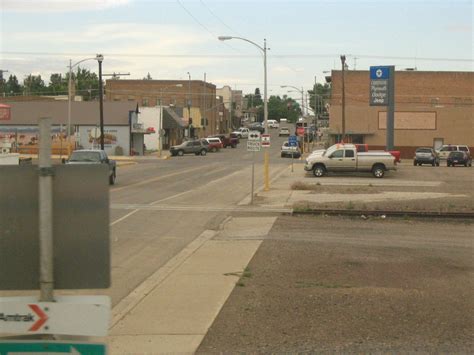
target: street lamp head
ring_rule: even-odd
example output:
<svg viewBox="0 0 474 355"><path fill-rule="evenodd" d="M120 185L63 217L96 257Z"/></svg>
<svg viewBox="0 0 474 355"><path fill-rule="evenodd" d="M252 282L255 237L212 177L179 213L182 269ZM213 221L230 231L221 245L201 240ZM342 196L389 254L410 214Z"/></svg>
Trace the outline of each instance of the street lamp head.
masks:
<svg viewBox="0 0 474 355"><path fill-rule="evenodd" d="M234 37L230 36L219 36L218 39L221 41L230 40Z"/></svg>
<svg viewBox="0 0 474 355"><path fill-rule="evenodd" d="M98 54L96 55L96 59L98 62L102 62L104 60L104 56L102 54Z"/></svg>
<svg viewBox="0 0 474 355"><path fill-rule="evenodd" d="M289 86L285 85L282 85L279 87L283 88L287 88Z"/></svg>

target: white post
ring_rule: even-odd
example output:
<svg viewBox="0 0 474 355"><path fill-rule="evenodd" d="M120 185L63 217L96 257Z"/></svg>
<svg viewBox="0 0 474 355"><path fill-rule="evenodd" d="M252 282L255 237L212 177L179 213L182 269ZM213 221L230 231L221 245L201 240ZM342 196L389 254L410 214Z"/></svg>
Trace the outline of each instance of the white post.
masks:
<svg viewBox="0 0 474 355"><path fill-rule="evenodd" d="M264 39L264 46L263 50L264 54L264 117L265 133L267 134L269 133L268 122L268 109L267 86L267 48L266 39ZM270 187L269 186L269 148L265 149L264 158L264 191L268 191Z"/></svg>

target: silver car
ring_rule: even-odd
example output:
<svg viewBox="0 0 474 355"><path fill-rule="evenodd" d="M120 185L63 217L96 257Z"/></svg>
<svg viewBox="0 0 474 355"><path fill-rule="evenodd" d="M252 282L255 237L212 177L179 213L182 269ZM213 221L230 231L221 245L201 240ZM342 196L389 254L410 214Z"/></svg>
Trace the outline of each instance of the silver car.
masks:
<svg viewBox="0 0 474 355"><path fill-rule="evenodd" d="M420 166L423 164L430 164L433 166L439 166L440 164L440 159L437 153L433 148L427 147L420 147L416 149L413 164L415 166L419 165Z"/></svg>

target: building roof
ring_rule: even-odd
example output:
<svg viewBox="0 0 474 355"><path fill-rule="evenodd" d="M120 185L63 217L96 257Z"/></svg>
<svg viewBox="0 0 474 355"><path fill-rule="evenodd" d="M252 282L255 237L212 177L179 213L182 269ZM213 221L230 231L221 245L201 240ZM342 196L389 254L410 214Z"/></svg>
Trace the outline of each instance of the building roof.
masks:
<svg viewBox="0 0 474 355"><path fill-rule="evenodd" d="M54 125L67 124L68 120L68 101L32 101L28 102L24 102L11 102L7 103L11 106L11 119L8 121L2 121L1 125L37 125L39 117L51 117ZM88 102L71 102L71 125L96 125L100 122L99 102L94 101ZM129 112L136 110L136 102L104 102L103 108L105 125L129 125Z"/></svg>

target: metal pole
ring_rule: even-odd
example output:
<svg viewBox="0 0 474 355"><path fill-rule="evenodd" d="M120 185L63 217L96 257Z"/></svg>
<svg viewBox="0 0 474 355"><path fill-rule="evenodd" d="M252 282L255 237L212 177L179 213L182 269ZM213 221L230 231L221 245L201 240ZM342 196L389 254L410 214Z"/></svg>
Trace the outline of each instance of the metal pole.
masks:
<svg viewBox="0 0 474 355"><path fill-rule="evenodd" d="M267 48L266 39L264 39L264 46L263 50L264 54L264 119L265 133L267 134L269 133L268 124L268 110L267 87ZM264 158L264 191L268 191L270 187L269 180L269 148L265 149Z"/></svg>
<svg viewBox="0 0 474 355"><path fill-rule="evenodd" d="M162 129L163 131L163 111L162 98L162 94L161 92L160 103L160 115L159 130L158 135L159 133L159 157L163 156L162 155L163 145Z"/></svg>
<svg viewBox="0 0 474 355"><path fill-rule="evenodd" d="M387 119L386 142L386 150L394 150L394 124L395 102L395 92L394 94L395 89L394 80L395 80L394 75L394 66L389 66L388 95Z"/></svg>
<svg viewBox="0 0 474 355"><path fill-rule="evenodd" d="M70 140L70 136L71 116L71 108L72 82L72 77L71 79L72 73L72 61L70 58L69 65L69 69L68 90L68 116L67 131L68 157L69 157L71 153L70 148L70 144L71 144Z"/></svg>
<svg viewBox="0 0 474 355"><path fill-rule="evenodd" d="M101 150L104 150L104 128L103 107L103 98L102 77L102 60L98 60L99 66L99 92L100 112L100 130L101 134L100 141Z"/></svg>
<svg viewBox="0 0 474 355"><path fill-rule="evenodd" d="M255 157L255 151L253 151L252 154L252 173L251 190L251 200L250 204L252 205L253 204L254 192L254 175Z"/></svg>
<svg viewBox="0 0 474 355"><path fill-rule="evenodd" d="M54 301L53 293L54 287L53 242L53 207L52 176L51 153L51 125L52 119L49 117L39 119L39 152L38 156L39 160L39 234L40 266L40 302L50 302Z"/></svg>
<svg viewBox="0 0 474 355"><path fill-rule="evenodd" d="M345 67L345 62L346 58L345 55L341 55L342 71L342 142L345 142L345 81L344 77Z"/></svg>

